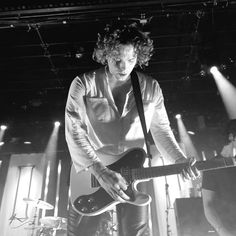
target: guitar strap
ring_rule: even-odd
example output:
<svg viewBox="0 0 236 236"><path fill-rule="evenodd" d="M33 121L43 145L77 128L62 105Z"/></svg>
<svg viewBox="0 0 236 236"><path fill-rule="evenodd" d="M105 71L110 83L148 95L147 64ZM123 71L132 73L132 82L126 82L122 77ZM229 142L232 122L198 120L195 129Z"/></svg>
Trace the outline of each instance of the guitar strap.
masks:
<svg viewBox="0 0 236 236"><path fill-rule="evenodd" d="M148 136L145 119L144 113L143 104L140 87L139 80L136 72L133 70L131 73L131 81L133 89L133 91L137 108L139 116L141 122L142 128L144 135L145 142L147 151L147 156L150 160L152 157L150 150L150 144L147 136Z"/></svg>

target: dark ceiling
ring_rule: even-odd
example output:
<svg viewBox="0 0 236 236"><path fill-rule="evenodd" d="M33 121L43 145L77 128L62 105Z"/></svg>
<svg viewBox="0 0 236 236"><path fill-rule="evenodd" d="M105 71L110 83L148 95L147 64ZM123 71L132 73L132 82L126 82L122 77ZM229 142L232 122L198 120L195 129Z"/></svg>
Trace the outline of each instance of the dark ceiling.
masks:
<svg viewBox="0 0 236 236"><path fill-rule="evenodd" d="M144 29L151 32L155 47L155 53L148 67L145 71L155 77L160 83L163 89L170 116L176 112L184 112L190 117L206 114L217 122L225 112L212 77L206 73L208 66L215 64L221 67L223 73L235 84L236 36L236 1L225 1L221 0L203 1L172 0L152 1L118 0L92 0L90 1L32 1L17 1L17 5L9 1L0 1L0 73L1 77L0 96L1 115L0 122L17 127L30 127L35 124L49 123L57 119L63 120L64 108L69 85L76 75L100 66L90 58L96 41L97 34L106 24L118 19L130 21L136 21L143 25Z"/></svg>

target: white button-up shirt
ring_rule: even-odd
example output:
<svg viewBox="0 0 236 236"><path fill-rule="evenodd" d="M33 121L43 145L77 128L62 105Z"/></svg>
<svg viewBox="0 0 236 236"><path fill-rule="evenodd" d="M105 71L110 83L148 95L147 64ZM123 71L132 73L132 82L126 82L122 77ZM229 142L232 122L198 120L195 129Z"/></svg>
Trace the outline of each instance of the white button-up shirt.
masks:
<svg viewBox="0 0 236 236"><path fill-rule="evenodd" d="M91 165L102 157L102 155L118 155L131 148L144 146L144 137L133 94L132 86L129 92L128 90L122 113L119 112L114 101L112 93L108 83L108 79L105 67L92 72L86 73L75 78L72 83L69 92L65 112L65 129L66 139L72 160L76 170L79 171ZM147 129L151 131L155 143L162 156L168 156L175 160L184 157L184 155L177 143L171 130L169 122L164 104L162 92L157 81L151 77L138 72L137 73L139 80L143 103Z"/></svg>
<svg viewBox="0 0 236 236"><path fill-rule="evenodd" d="M236 140L234 140L228 144L224 146L221 152L221 154L222 156L227 158L230 157L231 157L231 158L236 156Z"/></svg>

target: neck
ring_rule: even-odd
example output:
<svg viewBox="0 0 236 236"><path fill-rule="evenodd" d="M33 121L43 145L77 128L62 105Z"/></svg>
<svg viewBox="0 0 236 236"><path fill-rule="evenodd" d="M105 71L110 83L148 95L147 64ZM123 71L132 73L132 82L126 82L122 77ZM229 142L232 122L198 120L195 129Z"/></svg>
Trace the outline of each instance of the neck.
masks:
<svg viewBox="0 0 236 236"><path fill-rule="evenodd" d="M115 88L113 87L118 87L126 84L130 84L131 80L129 79L131 78L130 75L126 78L124 80L120 79L118 79L108 71L107 70L107 74L108 82L110 86L110 87Z"/></svg>

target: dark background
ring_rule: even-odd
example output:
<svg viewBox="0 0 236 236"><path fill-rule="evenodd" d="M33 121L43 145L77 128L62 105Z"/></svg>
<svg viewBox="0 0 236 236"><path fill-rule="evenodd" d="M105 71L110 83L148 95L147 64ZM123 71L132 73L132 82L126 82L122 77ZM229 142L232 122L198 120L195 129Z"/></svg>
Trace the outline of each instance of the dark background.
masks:
<svg viewBox="0 0 236 236"><path fill-rule="evenodd" d="M220 145L217 140L223 140L224 128L228 118L215 84L213 77L208 72L209 66L216 65L220 68L222 73L235 85L236 56L235 52L236 28L236 1L225 1L221 0L205 1L170 0L154 1L113 0L69 1L17 1L17 4L10 0L0 2L0 103L1 110L0 123L9 125L4 140L6 144L0 151L4 152L22 151L22 142L26 140L32 141L32 146L24 147L24 151L40 150L47 142L55 120L59 120L63 123L60 131L59 148L65 149L64 130L64 109L69 86L74 77L83 72L91 70L100 66L91 57L96 41L97 33L103 29L106 24L118 19L137 22L143 26L144 30L151 32L155 47L155 53L149 65L144 71L158 80L163 90L165 101L172 127L176 130L176 121L174 117L176 113L181 113L187 129L195 132L194 140L199 146L199 152L205 148L210 150L219 149ZM201 128L201 120L203 120L203 128Z"/></svg>

